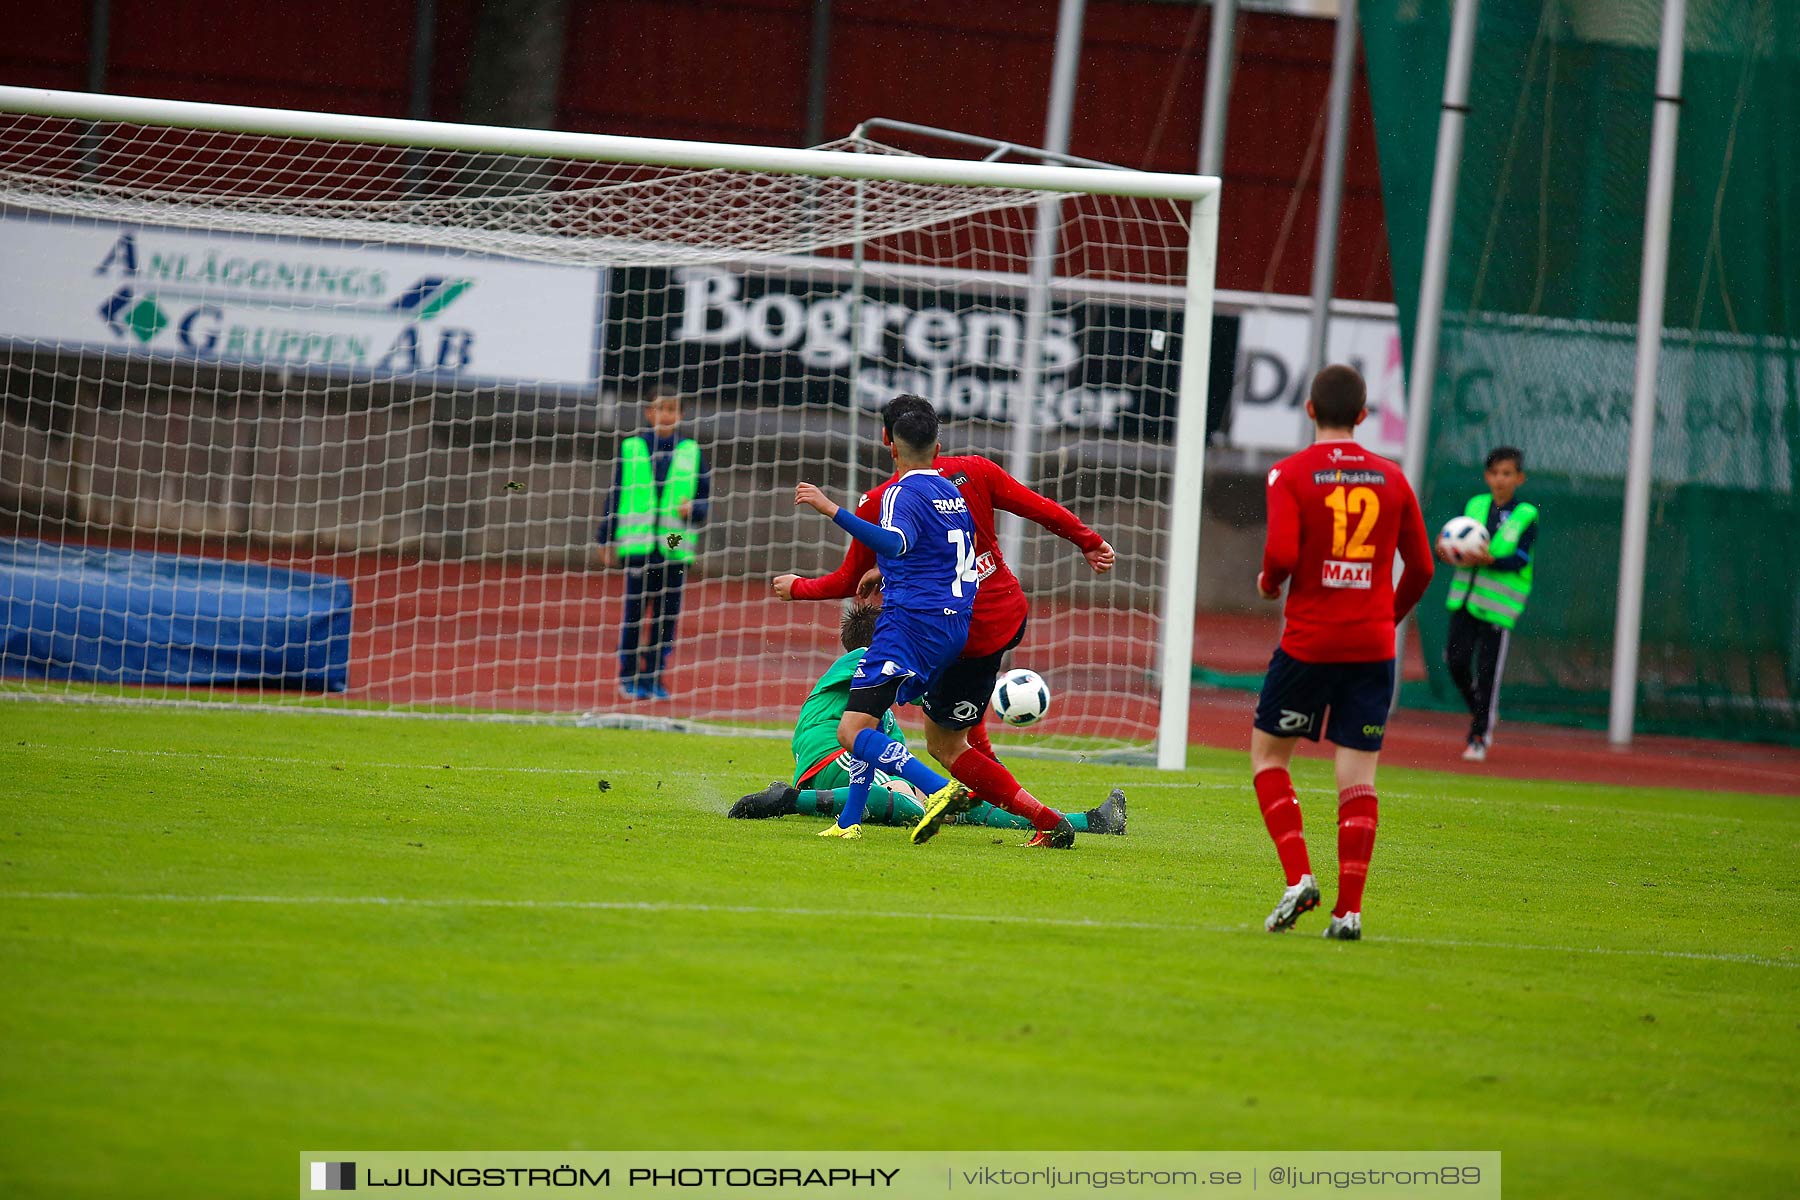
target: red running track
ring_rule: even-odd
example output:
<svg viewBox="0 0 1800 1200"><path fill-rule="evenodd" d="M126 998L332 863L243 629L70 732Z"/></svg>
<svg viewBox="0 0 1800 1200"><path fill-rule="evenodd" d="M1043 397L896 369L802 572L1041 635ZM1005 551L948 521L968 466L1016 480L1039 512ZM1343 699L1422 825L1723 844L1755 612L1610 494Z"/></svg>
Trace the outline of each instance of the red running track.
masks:
<svg viewBox="0 0 1800 1200"><path fill-rule="evenodd" d="M1516 779L1747 792L1800 797L1800 750L1776 746L1640 734L1628 751L1610 748L1602 732L1501 719L1487 762L1473 765L1460 760L1469 719L1459 714L1403 709L1388 726L1382 760L1384 764ZM1190 743L1247 750L1254 697L1246 691L1195 688L1189 722ZM1329 757L1330 748L1302 743L1301 756Z"/></svg>
<svg viewBox="0 0 1800 1200"><path fill-rule="evenodd" d="M355 610L349 699L408 705L568 713L629 710L652 716L728 720L760 709L778 717L798 704L825 663L838 653L831 605L784 605L755 584L699 580L688 587L681 642L669 680L673 701L625 703L617 691L616 643L622 612L622 577L616 572L570 572L510 564L467 565L362 556L297 555L233 550L227 556L338 575L354 585ZM1383 761L1397 765L1512 778L1725 790L1800 796L1800 749L1642 735L1628 752L1612 750L1598 732L1503 720L1486 764L1461 762L1465 717L1406 709L1390 726ZM1154 619L1141 611L1039 604L1018 661L1045 662L1053 641L1099 647L1085 662L1056 664L1058 707L1050 732L1148 740L1154 733L1144 718L1120 713L1119 696L1155 697ZM1203 614L1196 626L1196 660L1221 673L1260 674L1279 633L1279 616ZM1253 696L1246 691L1196 687L1192 694L1189 742L1221 748L1247 748ZM696 628L699 613L741 615L730 628ZM1408 680L1424 677L1415 642L1404 671ZM1303 743L1302 755L1330 751Z"/></svg>
<svg viewBox="0 0 1800 1200"><path fill-rule="evenodd" d="M312 569L334 570L357 579L359 616L352 695L401 703L430 703L454 695L463 704L563 712L619 708L614 653L623 600L617 573L556 573L524 568L463 568L432 564L389 564L372 575L329 560L314 560ZM1800 749L1660 736L1639 736L1629 751L1613 750L1599 732L1503 720L1486 764L1461 762L1466 717L1406 709L1390 727L1383 761L1412 767L1514 778L1800 795ZM683 645L669 681L675 700L633 706L653 716L728 717L777 699L796 704L836 649L827 605L785 607L754 586L702 580L689 588L688 612L763 614L770 624L696 633L685 616ZM1147 739L1148 727L1108 712L1107 693L1140 691L1151 699L1154 620L1142 612L1041 605L1019 657L1026 662L1049 635L1124 647L1129 660L1059 668L1059 730ZM1196 624L1196 657L1214 670L1259 675L1279 634L1279 616L1204 614ZM1192 694L1190 743L1227 748L1246 747L1253 697L1244 691L1197 687ZM1415 639L1406 666L1406 679L1425 677ZM1302 754L1329 753L1308 745Z"/></svg>

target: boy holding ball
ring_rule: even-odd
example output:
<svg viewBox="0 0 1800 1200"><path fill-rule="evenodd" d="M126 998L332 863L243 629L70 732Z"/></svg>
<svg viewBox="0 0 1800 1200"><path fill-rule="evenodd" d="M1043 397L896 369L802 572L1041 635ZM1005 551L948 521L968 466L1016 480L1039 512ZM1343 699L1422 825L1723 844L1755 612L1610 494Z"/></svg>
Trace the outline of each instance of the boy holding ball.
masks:
<svg viewBox="0 0 1800 1200"><path fill-rule="evenodd" d="M1501 445L1487 455L1484 475L1488 490L1469 499L1463 514L1484 526L1489 535L1488 548L1456 554L1440 544L1436 554L1456 568L1446 605L1451 614L1444 659L1452 678L1469 707L1472 719L1463 760L1484 762L1497 718L1497 697L1511 633L1524 609L1532 587L1532 550L1538 530L1538 508L1515 497L1526 478L1521 449Z"/></svg>

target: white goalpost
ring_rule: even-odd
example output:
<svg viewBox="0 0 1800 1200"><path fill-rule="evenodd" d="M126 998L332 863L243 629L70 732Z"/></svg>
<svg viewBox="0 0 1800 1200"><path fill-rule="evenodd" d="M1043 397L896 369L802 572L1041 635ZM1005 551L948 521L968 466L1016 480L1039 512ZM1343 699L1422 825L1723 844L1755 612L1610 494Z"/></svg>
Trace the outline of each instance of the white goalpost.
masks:
<svg viewBox="0 0 1800 1200"><path fill-rule="evenodd" d="M1120 566L1097 578L1072 546L1031 524L1008 553L1033 602L1032 624L1013 660L1046 676L1055 697L1051 718L1010 747L1153 755L1165 769L1185 764L1219 192L1216 178L922 156L859 135L809 151L471 126L0 87L0 550L0 698L228 699L351 709L756 728L782 725L837 650L837 605L775 600L774 573L825 574L841 560L843 535L791 505L794 483L810 479L843 501L888 474L877 409L896 393L924 394L944 416L944 449L1002 461L1114 543ZM660 699L620 694L624 580L595 543L612 507L621 451L657 392L674 392L705 467L704 519L669 537L668 557L691 557ZM1060 212L1059 238L1033 237L1039 209ZM638 650L654 655L654 620Z"/></svg>

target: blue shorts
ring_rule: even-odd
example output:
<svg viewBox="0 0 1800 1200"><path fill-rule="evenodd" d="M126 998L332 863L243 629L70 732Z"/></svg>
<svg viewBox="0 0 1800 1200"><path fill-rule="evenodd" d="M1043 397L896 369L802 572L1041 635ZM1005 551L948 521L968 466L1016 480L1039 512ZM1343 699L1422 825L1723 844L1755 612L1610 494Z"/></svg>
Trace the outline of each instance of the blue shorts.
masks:
<svg viewBox="0 0 1800 1200"><path fill-rule="evenodd" d="M1277 648L1270 662L1258 702L1253 727L1278 737L1304 737L1318 742L1322 731L1327 741L1352 750L1380 751L1393 693L1395 659L1349 663L1306 663Z"/></svg>
<svg viewBox="0 0 1800 1200"><path fill-rule="evenodd" d="M896 704L913 703L930 690L948 667L958 660L967 637L971 614L922 613L884 606L877 620L872 640L851 682L852 692L898 681Z"/></svg>

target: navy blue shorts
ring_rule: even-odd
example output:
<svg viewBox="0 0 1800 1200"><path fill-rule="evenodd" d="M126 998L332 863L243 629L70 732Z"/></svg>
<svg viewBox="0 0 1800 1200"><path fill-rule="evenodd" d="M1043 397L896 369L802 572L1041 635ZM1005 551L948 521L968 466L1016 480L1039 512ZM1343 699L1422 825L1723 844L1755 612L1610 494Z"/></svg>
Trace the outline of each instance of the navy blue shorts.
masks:
<svg viewBox="0 0 1800 1200"><path fill-rule="evenodd" d="M1393 692L1395 659L1349 663L1310 663L1295 659L1277 647L1272 656L1258 702L1253 727L1278 737L1304 737L1317 742L1321 735L1338 746L1361 751L1381 750Z"/></svg>

